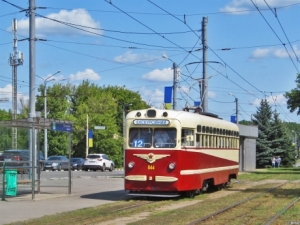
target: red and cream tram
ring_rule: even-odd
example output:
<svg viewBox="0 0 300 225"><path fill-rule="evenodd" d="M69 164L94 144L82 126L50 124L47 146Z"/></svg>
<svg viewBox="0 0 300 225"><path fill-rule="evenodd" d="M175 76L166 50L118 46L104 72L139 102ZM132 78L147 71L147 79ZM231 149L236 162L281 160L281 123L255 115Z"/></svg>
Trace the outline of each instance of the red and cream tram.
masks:
<svg viewBox="0 0 300 225"><path fill-rule="evenodd" d="M193 197L195 193L202 191L206 191L208 187L215 186L220 187L227 184L233 178L237 179L239 166L239 130L236 124L221 119L208 116L197 113L150 108L128 112L126 119L125 164L125 189L130 195L167 197L175 197L185 193L188 197Z"/></svg>

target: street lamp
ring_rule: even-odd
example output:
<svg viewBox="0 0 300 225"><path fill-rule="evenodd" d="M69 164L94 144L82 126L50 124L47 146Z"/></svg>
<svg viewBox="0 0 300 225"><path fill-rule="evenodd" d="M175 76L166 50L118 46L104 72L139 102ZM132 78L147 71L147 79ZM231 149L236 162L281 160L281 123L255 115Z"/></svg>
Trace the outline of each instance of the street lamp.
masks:
<svg viewBox="0 0 300 225"><path fill-rule="evenodd" d="M238 98L231 93L227 93L230 95L234 97L235 97L236 107L236 124L238 124Z"/></svg>
<svg viewBox="0 0 300 225"><path fill-rule="evenodd" d="M46 87L48 82L54 81L56 79L53 76L61 72L60 71L59 69L58 71L45 79L38 76L40 78L44 80L44 118L46 121L47 115L47 89ZM44 155L46 160L48 155L47 147L48 143L47 142L47 128L45 128L44 131ZM51 78L53 79L50 79Z"/></svg>
<svg viewBox="0 0 300 225"><path fill-rule="evenodd" d="M176 94L178 80L177 79L177 67L176 63L167 56L168 55L163 54L162 57L167 59L171 61L172 63L173 61L173 110L176 110L177 103L176 98L177 92Z"/></svg>

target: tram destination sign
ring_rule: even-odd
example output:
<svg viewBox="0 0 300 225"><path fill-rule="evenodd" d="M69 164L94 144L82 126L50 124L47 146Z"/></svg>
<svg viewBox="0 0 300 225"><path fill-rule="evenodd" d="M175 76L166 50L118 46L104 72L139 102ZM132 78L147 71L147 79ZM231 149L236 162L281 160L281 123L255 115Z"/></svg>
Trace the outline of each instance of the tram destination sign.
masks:
<svg viewBox="0 0 300 225"><path fill-rule="evenodd" d="M134 119L133 124L138 125L169 125L170 123L170 121L168 120L135 120Z"/></svg>
<svg viewBox="0 0 300 225"><path fill-rule="evenodd" d="M70 123L53 122L51 122L51 123L51 130L54 131L70 132L72 132L72 124Z"/></svg>

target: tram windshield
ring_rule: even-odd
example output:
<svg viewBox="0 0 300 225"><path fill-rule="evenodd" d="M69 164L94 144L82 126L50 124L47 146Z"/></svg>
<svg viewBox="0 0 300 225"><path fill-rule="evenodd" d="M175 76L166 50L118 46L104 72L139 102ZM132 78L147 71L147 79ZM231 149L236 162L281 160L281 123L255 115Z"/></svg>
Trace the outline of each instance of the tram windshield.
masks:
<svg viewBox="0 0 300 225"><path fill-rule="evenodd" d="M139 148L152 148L150 147L159 148L172 148L176 147L176 129L174 128L153 128L155 129L149 128L131 128L129 132L129 145L130 147Z"/></svg>

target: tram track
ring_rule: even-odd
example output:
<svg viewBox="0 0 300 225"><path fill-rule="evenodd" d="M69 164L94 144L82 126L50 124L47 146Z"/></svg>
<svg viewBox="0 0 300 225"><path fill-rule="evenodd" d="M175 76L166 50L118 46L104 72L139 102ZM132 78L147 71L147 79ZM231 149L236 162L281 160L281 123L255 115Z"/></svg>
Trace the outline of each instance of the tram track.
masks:
<svg viewBox="0 0 300 225"><path fill-rule="evenodd" d="M280 189L286 185L290 185L290 182L286 182L275 187L270 188L257 194L232 204L207 215L192 221L188 223L188 225L205 224L216 224L220 225L225 224L254 224L249 222L250 218L253 218L253 216L258 209L263 208L272 201L272 197L265 195L272 192L275 195L282 195L284 191ZM300 198L296 198L298 199L291 201L287 206L274 216L274 214L270 216L266 215L267 219L265 218L255 218L256 225L259 219L261 220L259 224L263 224L267 221L269 221L265 224L270 224L275 221L278 217L288 210L294 204L300 200ZM232 218L227 215L234 215L234 218ZM236 208L243 206L242 210ZM294 187L298 185L299 184L293 184ZM293 187L289 188L293 189Z"/></svg>
<svg viewBox="0 0 300 225"><path fill-rule="evenodd" d="M121 215L129 211L133 213L134 213L135 209L147 206L158 204L158 202L156 201L140 200L131 200L129 201L122 201L118 203L114 204L108 205L105 207L99 207L99 209L95 212L97 212L94 217L94 215L87 217L83 215L82 215L81 219L80 217L71 218L67 216L62 217L57 223L57 225L62 224L62 225L67 224L96 224L104 221L108 221L112 218L119 214ZM90 209L85 209L85 210L89 210Z"/></svg>

